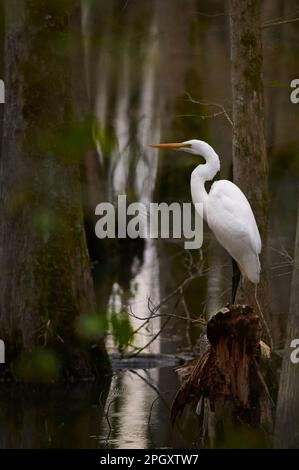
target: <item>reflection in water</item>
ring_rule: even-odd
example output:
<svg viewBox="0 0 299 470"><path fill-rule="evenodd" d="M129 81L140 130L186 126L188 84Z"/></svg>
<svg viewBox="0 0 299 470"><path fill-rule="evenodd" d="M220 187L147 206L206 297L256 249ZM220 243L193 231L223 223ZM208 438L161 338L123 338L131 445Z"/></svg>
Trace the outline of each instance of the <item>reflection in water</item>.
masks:
<svg viewBox="0 0 299 470"><path fill-rule="evenodd" d="M160 353L159 340L159 335L156 341L147 346L151 338L160 331L160 316L156 317L147 322L143 319L150 315L148 308L148 298L153 305L158 305L160 301L159 284L159 264L157 256L157 248L154 240L146 240L145 245L142 264L139 266L140 261L136 258L133 259L131 269L131 278L127 288L120 286L118 282L114 282L108 304L108 315L114 313L119 313L124 309L129 312L131 325L136 333L132 342L132 346L136 348L144 348L145 352ZM116 346L111 336L108 336L107 343L108 350L113 351Z"/></svg>
<svg viewBox="0 0 299 470"><path fill-rule="evenodd" d="M160 137L160 121L156 115L157 105L157 69L158 47L156 19L154 15L143 33L144 41L141 45L143 58L141 63L136 64L132 58L137 56L138 47L132 38L135 31L124 28L124 37L120 60L121 66L118 70L117 82L114 86L116 90L116 101L112 118L115 140L112 152L109 156L107 178L111 181L109 192L112 188L112 196L125 193L132 197L132 187L137 200L146 204L150 203L154 189L157 170L157 157L153 149L148 149L148 143L158 141ZM141 262L135 257L130 261L130 277L125 286L116 281L113 285L108 302L108 313L119 312L124 308L133 314L130 317L133 330L138 331L134 338L134 347L145 348L144 352L160 353L160 337L147 347L152 336L160 331L160 318L157 317L140 329L144 322L136 317L143 318L149 315L148 306L148 297L156 306L160 300L159 265L156 244L151 240L145 240L143 258ZM112 442L115 447L147 447L148 407L156 397L155 391L134 374L125 374L121 377L117 377L117 382L122 381L116 397L109 398L107 406L112 416L112 428L117 420L117 430ZM107 97L102 101L103 94L107 94L106 70L103 83L100 79L97 94L96 114L102 128L106 128L109 117L106 112L107 108ZM138 104L134 105L134 75L139 76L140 84L138 84ZM148 381L157 382L159 373L155 370L150 370ZM109 349L113 349L113 340L108 336L107 345ZM97 142L100 156L103 152L101 142ZM105 50L110 37L105 36ZM116 393L112 386L112 394ZM146 376L145 371L140 374ZM155 408L151 414L155 415Z"/></svg>
<svg viewBox="0 0 299 470"><path fill-rule="evenodd" d="M101 447L116 448L135 448L187 446L182 435L178 428L172 429L169 420L169 409L173 396L178 385L176 376L172 368L117 372L113 377L108 397L106 401L110 380L97 384L83 383L61 387L51 386L25 386L17 385L13 387L1 388L0 397L0 448L97 448ZM158 390L160 372L167 380L167 390Z"/></svg>
<svg viewBox="0 0 299 470"><path fill-rule="evenodd" d="M152 305L158 305L160 302L160 291L159 264L157 254L157 248L154 240L147 240L145 246L144 257L144 261L142 266L136 277L131 280L131 287L134 294L130 304L131 310L136 317L143 318L149 316L148 303L149 297ZM143 348L149 342L150 338L160 331L160 317L154 317L145 328L138 332L136 336L136 346ZM155 341L146 348L145 352L160 353L160 336ZM139 328L143 322L133 316L131 320L135 331Z"/></svg>
<svg viewBox="0 0 299 470"><path fill-rule="evenodd" d="M117 386L113 387L108 400L107 406L112 416L111 425L117 428L114 439L108 442L117 448L148 448L148 439L147 435L149 414L151 405L157 397L157 393L147 383L158 383L158 370L153 369L148 371L139 371L140 376L132 373L126 373L116 379ZM160 329L160 317L153 318L144 328L139 328L144 324L144 320L139 320L149 314L147 304L149 296L154 305L158 305L160 300L159 289L159 266L156 246L153 240L148 240L145 245L143 262L139 270L133 262L133 272L137 271L130 281L130 290L128 302L128 307L132 312L131 323L134 330L138 331L134 339L134 347L145 348L143 352L160 353L160 336L152 343L146 347L150 340ZM114 285L112 295L109 302L109 307L113 306L114 311L119 311L124 305L123 299L125 294L118 285ZM157 411L154 406L151 413L153 420ZM108 345L111 347L111 340ZM115 392L118 399L114 396Z"/></svg>
<svg viewBox="0 0 299 470"><path fill-rule="evenodd" d="M148 428L148 422L151 403L156 399L156 393L139 377L145 377L148 381L153 381L153 372L140 371L140 376L135 375L129 372L123 374L121 378L120 393L120 398L119 403L115 401L111 407L112 425L116 428L114 446L117 448L148 448L148 438L147 434ZM154 408L153 413L156 413ZM127 432L130 428L130 433Z"/></svg>
<svg viewBox="0 0 299 470"><path fill-rule="evenodd" d="M162 368L147 370L125 371L116 373L113 379L106 405L106 415L102 422L101 431L99 438L100 447L116 448L123 449L128 448L193 447L193 441L196 434L196 422L190 427L183 430L176 426L172 428L169 418L169 411L174 394L178 386L177 378L172 368ZM166 380L167 389L163 390L160 379L161 374Z"/></svg>

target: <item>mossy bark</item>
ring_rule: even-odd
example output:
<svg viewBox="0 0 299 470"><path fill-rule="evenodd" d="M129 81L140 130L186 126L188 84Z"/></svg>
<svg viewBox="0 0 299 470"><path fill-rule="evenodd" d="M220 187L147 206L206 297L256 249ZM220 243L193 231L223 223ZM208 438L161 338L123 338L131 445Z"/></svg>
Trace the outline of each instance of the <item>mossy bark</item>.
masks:
<svg viewBox="0 0 299 470"><path fill-rule="evenodd" d="M252 206L261 235L263 248L261 254L262 274L258 294L259 302L264 315L269 322L271 318L270 298L268 272L268 203L269 199L268 188L268 167L264 119L264 95L262 71L263 62L260 9L261 5L258 0L229 0L229 8L231 47L231 71L233 114L233 171L234 181L244 192ZM246 285L247 302L252 305L256 305L253 287Z"/></svg>
<svg viewBox="0 0 299 470"><path fill-rule="evenodd" d="M83 140L74 110L71 73L71 39L69 27L70 14L75 2L70 0L49 1L43 0L6 0L5 78L7 95L4 119L3 148L0 170L1 205L0 210L0 261L1 267L0 290L0 337L5 341L7 369L11 375L15 359L23 352L33 352L37 347L49 348L59 355L60 377L75 376L94 376L109 365L102 340L98 342L96 360L91 356L89 343L79 339L75 320L82 314L94 313L96 308L83 224L79 168Z"/></svg>

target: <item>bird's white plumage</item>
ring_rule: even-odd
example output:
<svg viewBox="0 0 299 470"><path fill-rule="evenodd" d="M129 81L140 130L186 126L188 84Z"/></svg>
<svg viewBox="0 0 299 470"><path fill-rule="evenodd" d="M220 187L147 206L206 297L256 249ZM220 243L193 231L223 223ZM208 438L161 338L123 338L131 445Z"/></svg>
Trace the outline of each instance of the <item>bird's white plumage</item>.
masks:
<svg viewBox="0 0 299 470"><path fill-rule="evenodd" d="M205 188L205 182L213 179L220 168L220 161L218 156L212 147L204 141L196 140L191 140L184 143L188 146L184 151L203 156L206 161L206 163L195 168L191 177L191 191L193 202L203 202L204 216L210 228L219 242L237 262L244 277L245 275L252 283L258 283L260 278L260 266L259 255L261 251L261 240L258 228L250 205L246 197L240 189L233 183L226 180L222 180L214 182L208 194Z"/></svg>
<svg viewBox="0 0 299 470"><path fill-rule="evenodd" d="M207 222L219 242L237 262L242 272L252 283L259 283L260 264L258 255L261 251L261 240L255 219L250 204L241 190L232 182L225 180L221 180L213 183L206 202Z"/></svg>
<svg viewBox="0 0 299 470"><path fill-rule="evenodd" d="M191 191L192 199L194 204L199 203L203 203L203 214L210 228L213 232L221 245L225 248L238 264L242 274L254 283L258 283L260 276L260 266L259 255L261 251L261 240L258 228L250 205L247 199L241 190L232 182L225 180L216 181L212 186L208 194L205 188L205 182L213 179L220 169L220 161L218 156L212 147L204 141L192 139L181 143L161 144L152 145L153 147L160 148L171 148L179 150L204 157L206 164L198 165L193 171L191 177Z"/></svg>

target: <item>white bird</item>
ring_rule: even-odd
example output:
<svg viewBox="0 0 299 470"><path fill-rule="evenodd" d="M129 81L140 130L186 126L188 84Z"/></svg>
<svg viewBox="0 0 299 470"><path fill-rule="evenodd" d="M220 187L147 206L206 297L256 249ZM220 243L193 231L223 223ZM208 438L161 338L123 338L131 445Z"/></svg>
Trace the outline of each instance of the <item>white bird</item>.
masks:
<svg viewBox="0 0 299 470"><path fill-rule="evenodd" d="M205 164L198 165L193 171L191 177L191 192L193 203L203 203L203 216L219 243L225 248L232 258L233 264L232 303L234 303L241 274L255 284L259 284L260 274L260 266L259 255L261 251L261 239L254 215L247 199L243 192L233 182L226 180L220 180L213 183L209 192L206 191L205 182L212 180L220 169L220 163L219 156L209 144L200 140L191 140L180 143L158 144L150 145L155 148L163 148L180 149L189 153L202 156L205 160Z"/></svg>

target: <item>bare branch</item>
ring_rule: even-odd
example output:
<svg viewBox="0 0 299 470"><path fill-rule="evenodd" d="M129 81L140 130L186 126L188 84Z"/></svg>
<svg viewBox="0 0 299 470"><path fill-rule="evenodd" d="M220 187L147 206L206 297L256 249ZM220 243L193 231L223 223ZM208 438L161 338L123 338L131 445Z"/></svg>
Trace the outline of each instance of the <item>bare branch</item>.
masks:
<svg viewBox="0 0 299 470"><path fill-rule="evenodd" d="M265 29L269 27L280 25L297 22L299 21L299 19L297 16L296 18L280 20L278 21L271 21L267 22L262 25L262 29Z"/></svg>
<svg viewBox="0 0 299 470"><path fill-rule="evenodd" d="M181 301L185 311L187 319L186 326L186 336L189 348L192 352L193 348L193 347L190 334L190 327L192 319L191 318L190 312L187 305L184 295L183 291L181 291Z"/></svg>
<svg viewBox="0 0 299 470"><path fill-rule="evenodd" d="M214 117L217 115L223 114L226 118L232 127L233 127L233 122L231 118L226 110L222 104L209 101L210 100L196 100L187 92L185 92L190 102L204 106L213 106L219 108L221 111L221 113L217 113L214 115L209 115L199 116L204 119L208 117Z"/></svg>

